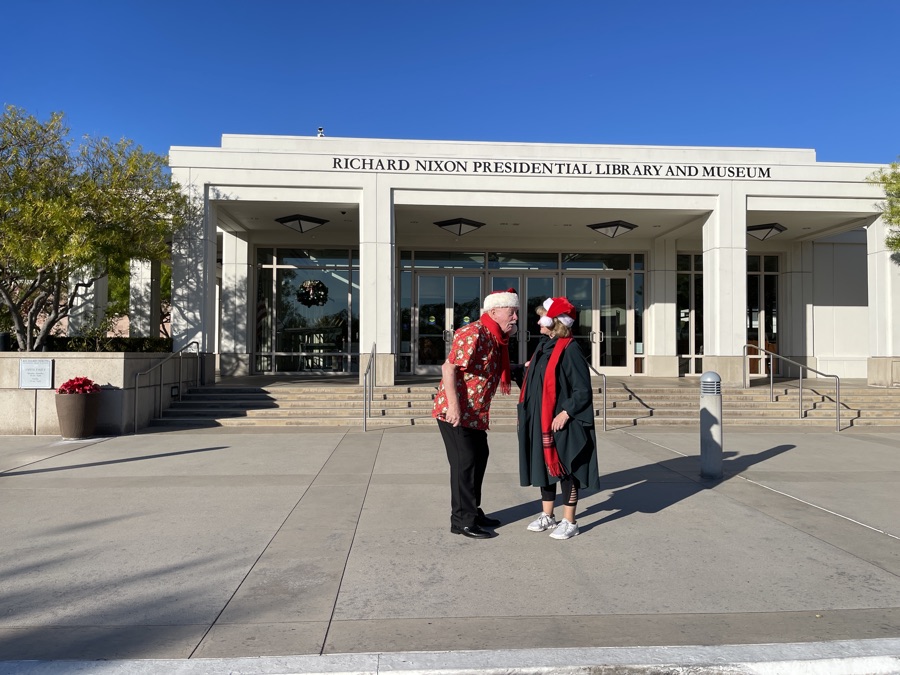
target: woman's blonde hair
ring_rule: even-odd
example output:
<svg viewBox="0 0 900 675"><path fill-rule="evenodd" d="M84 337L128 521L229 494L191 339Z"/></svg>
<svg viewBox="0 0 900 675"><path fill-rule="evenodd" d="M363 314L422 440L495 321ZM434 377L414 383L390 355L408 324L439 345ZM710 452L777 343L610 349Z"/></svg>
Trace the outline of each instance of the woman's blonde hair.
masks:
<svg viewBox="0 0 900 675"><path fill-rule="evenodd" d="M563 338L571 336L571 329L565 325L556 318L552 318L553 326L548 329L552 338ZM542 317L547 314L547 310L540 304L536 309L537 314Z"/></svg>

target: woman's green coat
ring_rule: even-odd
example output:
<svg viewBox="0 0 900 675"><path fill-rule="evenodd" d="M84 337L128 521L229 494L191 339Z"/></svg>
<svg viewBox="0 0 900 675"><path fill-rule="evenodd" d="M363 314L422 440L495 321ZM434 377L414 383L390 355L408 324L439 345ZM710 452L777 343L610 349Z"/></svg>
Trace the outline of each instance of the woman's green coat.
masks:
<svg viewBox="0 0 900 675"><path fill-rule="evenodd" d="M564 351L557 365L557 401L554 416L565 410L571 418L564 428L554 435L561 462L576 479L578 488L600 489L592 389L589 370L578 346L572 341ZM520 485L540 487L558 482L560 478L550 476L547 472L541 439L541 408L544 374L556 341L544 336L539 343L531 359L524 381L525 399L518 404L518 425L520 477Z"/></svg>

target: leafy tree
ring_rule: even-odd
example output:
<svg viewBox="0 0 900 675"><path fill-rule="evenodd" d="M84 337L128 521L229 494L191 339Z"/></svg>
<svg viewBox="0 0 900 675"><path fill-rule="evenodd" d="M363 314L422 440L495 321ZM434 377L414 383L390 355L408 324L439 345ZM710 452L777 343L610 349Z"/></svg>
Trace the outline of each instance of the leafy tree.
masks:
<svg viewBox="0 0 900 675"><path fill-rule="evenodd" d="M170 264L162 263L160 267L160 331L166 338L171 337L167 328L171 322L172 279L172 269Z"/></svg>
<svg viewBox="0 0 900 675"><path fill-rule="evenodd" d="M108 278L108 303L106 307L106 316L117 318L128 315L130 300L130 264L118 262L107 270Z"/></svg>
<svg viewBox="0 0 900 675"><path fill-rule="evenodd" d="M887 170L883 169L875 173L870 180L875 183L882 185L887 200L880 205L884 219L891 227L886 240L886 246L896 252L900 252L900 162L893 162Z"/></svg>
<svg viewBox="0 0 900 675"><path fill-rule="evenodd" d="M39 350L58 323L69 315L79 296L84 296L98 279L127 264L128 259L161 260L167 257L166 239L181 226L188 213L188 200L170 177L165 157L144 151L131 141L85 138L74 147L61 113L53 113L44 123L15 106L7 106L0 118L0 305L7 307L20 351Z"/></svg>

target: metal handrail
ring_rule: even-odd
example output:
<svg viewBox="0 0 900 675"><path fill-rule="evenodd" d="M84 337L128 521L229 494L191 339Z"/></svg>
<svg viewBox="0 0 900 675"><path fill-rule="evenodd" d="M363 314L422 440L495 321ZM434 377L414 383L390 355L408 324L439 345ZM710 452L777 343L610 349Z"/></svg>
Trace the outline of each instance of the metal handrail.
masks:
<svg viewBox="0 0 900 675"><path fill-rule="evenodd" d="M376 344L374 342L370 353L370 357L363 375L363 391L364 398L363 423L363 431L367 432L367 420L369 419L371 411L371 400L374 394L374 389L376 349ZM370 373L372 376L370 380Z"/></svg>
<svg viewBox="0 0 900 675"><path fill-rule="evenodd" d="M197 364L195 376L195 386L199 386L200 368L200 353L198 341L191 341L176 352L173 353L157 363L146 371L135 374L134 415L134 434L137 434L138 426L138 422L139 380L141 376L148 375L155 370L177 356L179 357L179 378L178 399L181 401L183 362L183 354L190 346L196 346ZM157 401L161 412L161 403L162 377L160 377L157 393Z"/></svg>
<svg viewBox="0 0 900 675"><path fill-rule="evenodd" d="M769 355L769 368L770 402L774 402L774 376L773 359L778 358L785 362L798 366L799 372L798 390L799 394L799 403L798 418L803 419L803 369L824 377L835 378L835 386L836 426L836 431L841 432L840 405L840 380L839 376L825 373L755 345L746 343L743 348L743 380L744 388L749 388L748 357L748 348L752 348Z"/></svg>
<svg viewBox="0 0 900 675"><path fill-rule="evenodd" d="M590 370L600 377L602 378L603 386L602 384L603 394L603 431L607 432L607 377L605 374L601 373L594 368L582 352L583 357Z"/></svg>

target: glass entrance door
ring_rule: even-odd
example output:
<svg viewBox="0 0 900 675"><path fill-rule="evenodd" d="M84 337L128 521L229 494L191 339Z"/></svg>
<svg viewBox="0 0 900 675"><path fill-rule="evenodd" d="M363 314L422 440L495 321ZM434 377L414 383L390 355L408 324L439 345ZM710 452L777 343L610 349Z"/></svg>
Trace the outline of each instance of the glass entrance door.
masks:
<svg viewBox="0 0 900 675"><path fill-rule="evenodd" d="M749 255L747 259L747 343L760 347L774 354L779 354L777 309L778 301L778 266L779 260L777 256L765 256ZM749 373L754 374L768 373L769 356L752 348L749 352ZM774 375L781 375L781 359L773 359Z"/></svg>
<svg viewBox="0 0 900 675"><path fill-rule="evenodd" d="M630 273L604 273L603 274L579 276L567 275L565 279L565 294L578 312L578 318L573 329L573 337L590 363L601 373L627 375L633 374L633 319L630 289Z"/></svg>
<svg viewBox="0 0 900 675"><path fill-rule="evenodd" d="M519 331L524 348L521 363L529 360L542 336L537 323L538 317L536 313L536 308L542 305L545 300L556 295L555 288L555 278L551 276L525 276L525 293L520 296Z"/></svg>
<svg viewBox="0 0 900 675"><path fill-rule="evenodd" d="M548 298L555 296L556 276L552 274L529 274L518 275L491 275L491 292L513 288L518 292L520 305L517 334L510 337L509 343L511 364L523 364L529 360L541 336L537 322L538 317L535 310Z"/></svg>
<svg viewBox="0 0 900 675"><path fill-rule="evenodd" d="M474 274L417 274L416 284L415 321L416 330L413 353L414 372L418 374L440 374L440 369L447 356L455 330L479 318L482 292L482 277Z"/></svg>

